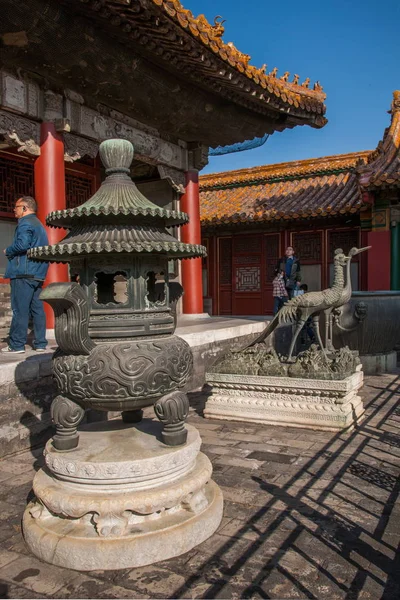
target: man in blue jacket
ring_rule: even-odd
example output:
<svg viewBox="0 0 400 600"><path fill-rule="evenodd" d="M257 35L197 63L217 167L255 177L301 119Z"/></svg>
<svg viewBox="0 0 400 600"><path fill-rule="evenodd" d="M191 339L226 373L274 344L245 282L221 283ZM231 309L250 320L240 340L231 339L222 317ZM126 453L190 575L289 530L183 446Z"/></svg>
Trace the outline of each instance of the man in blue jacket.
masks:
<svg viewBox="0 0 400 600"><path fill-rule="evenodd" d="M35 247L48 245L48 238L44 227L36 216L37 207L35 199L26 195L16 201L14 212L18 222L14 237L13 243L4 250L9 262L4 277L10 279L11 285L11 306L13 313L9 336L9 346L2 349L2 353L15 354L24 353L26 344L29 319L33 319L34 335L33 348L39 352L44 352L47 345L46 334L46 322L43 303L39 298L48 268L48 263L44 262L31 260L27 254L28 250Z"/></svg>

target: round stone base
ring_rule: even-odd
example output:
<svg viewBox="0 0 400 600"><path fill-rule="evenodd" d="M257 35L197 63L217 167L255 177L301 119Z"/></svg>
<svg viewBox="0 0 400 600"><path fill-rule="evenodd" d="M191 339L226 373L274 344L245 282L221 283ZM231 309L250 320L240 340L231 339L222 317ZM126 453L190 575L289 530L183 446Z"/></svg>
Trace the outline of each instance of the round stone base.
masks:
<svg viewBox="0 0 400 600"><path fill-rule="evenodd" d="M55 565L80 571L101 570L112 570L139 567L168 559L185 553L204 541L216 531L222 519L223 505L222 492L214 482L210 481L206 487L207 507L197 514L189 511L168 512L154 522L149 521L145 528L133 527L128 535L117 537L109 537L87 536L88 527L82 522L74 523L68 520L51 518L42 520L35 519L32 515L33 503L28 505L23 518L23 530L26 543L31 552L44 561Z"/></svg>
<svg viewBox="0 0 400 600"><path fill-rule="evenodd" d="M36 474L33 485L36 498L26 508L23 519L23 533L29 549L41 559L52 564L82 571L119 569L143 566L185 553L208 538L218 527L222 517L223 501L221 491L211 479L212 467L208 458L198 451L201 440L196 429L188 425L188 443L175 448L164 445L160 440L160 423L144 420L137 428L113 421L109 429L98 423L89 425L80 432L80 446L71 452L56 452L49 441L45 450L46 468Z"/></svg>

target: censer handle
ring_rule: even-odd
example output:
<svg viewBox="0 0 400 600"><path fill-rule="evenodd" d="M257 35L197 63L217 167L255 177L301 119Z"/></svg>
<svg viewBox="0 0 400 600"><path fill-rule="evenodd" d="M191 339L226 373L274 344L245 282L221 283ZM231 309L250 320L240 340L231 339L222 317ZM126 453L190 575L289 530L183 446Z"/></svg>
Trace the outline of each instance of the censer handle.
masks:
<svg viewBox="0 0 400 600"><path fill-rule="evenodd" d="M75 283L54 283L47 286L41 293L40 298L48 303L53 309L55 316L55 335L57 343L61 351L66 354L81 355L89 355L95 345L89 335L89 307L87 295L79 284Z"/></svg>

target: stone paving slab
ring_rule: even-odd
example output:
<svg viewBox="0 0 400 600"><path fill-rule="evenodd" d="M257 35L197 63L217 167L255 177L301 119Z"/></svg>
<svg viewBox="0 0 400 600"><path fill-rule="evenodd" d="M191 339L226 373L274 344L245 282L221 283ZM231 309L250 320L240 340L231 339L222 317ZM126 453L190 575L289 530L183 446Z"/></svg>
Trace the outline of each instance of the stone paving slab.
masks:
<svg viewBox="0 0 400 600"><path fill-rule="evenodd" d="M366 418L353 433L335 433L206 420L201 415L204 400L200 393L192 394L192 408L189 421L199 429L203 440L203 450L212 460L215 480L222 488L225 500L224 516L218 531L209 539L185 555L155 565L134 569L82 573L48 565L31 556L22 539L20 520L31 491L31 482L35 472L43 463L40 448L0 460L0 598L283 598L395 600L400 597L400 555L398 551L400 536L400 370L398 374L367 377L362 393L366 408Z"/></svg>

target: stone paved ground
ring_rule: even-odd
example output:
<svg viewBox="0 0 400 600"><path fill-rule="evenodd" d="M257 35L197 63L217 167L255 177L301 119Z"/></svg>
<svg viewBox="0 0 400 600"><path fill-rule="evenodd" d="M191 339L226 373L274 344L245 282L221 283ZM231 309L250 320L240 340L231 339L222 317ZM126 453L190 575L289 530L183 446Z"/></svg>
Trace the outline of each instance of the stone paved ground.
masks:
<svg viewBox="0 0 400 600"><path fill-rule="evenodd" d="M400 597L400 554L396 553L400 537L399 471L400 467L400 374L368 378L363 393L367 408L366 419L357 431L343 435L303 430L204 420L194 409L189 420L201 430L204 452L213 460L214 478L223 489L225 500L224 518L216 535L185 555L153 566L123 571L80 573L44 564L29 554L21 537L20 518L29 495L34 471L41 465L41 450L20 454L0 462L0 514L1 518L0 557L0 575L3 598L291 598L395 600ZM202 399L193 394L193 406L200 412Z"/></svg>

